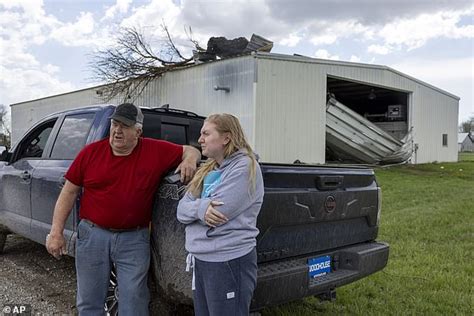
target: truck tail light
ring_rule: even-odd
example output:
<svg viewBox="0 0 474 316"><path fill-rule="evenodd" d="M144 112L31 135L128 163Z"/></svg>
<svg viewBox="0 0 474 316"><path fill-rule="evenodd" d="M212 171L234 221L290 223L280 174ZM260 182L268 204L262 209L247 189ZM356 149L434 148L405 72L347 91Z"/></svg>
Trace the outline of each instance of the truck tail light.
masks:
<svg viewBox="0 0 474 316"><path fill-rule="evenodd" d="M377 189L377 216L376 225L379 226L381 213L382 205L382 190L379 186Z"/></svg>

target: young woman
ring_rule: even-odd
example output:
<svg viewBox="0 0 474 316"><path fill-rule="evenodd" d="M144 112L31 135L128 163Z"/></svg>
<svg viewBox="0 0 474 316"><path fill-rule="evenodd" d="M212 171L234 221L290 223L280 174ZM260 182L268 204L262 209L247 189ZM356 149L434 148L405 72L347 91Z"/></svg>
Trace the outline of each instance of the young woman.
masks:
<svg viewBox="0 0 474 316"><path fill-rule="evenodd" d="M264 189L261 171L254 154L245 137L241 126L237 118L229 114L213 114L205 120L199 141L202 147L202 154L208 157L207 161L198 171L188 187L188 191L178 205L177 216L179 221L186 224L186 248L189 253L188 261L193 267L193 285L194 307L195 315L248 315L252 296L256 285L257 270L256 237L259 233L256 223L263 199Z"/></svg>

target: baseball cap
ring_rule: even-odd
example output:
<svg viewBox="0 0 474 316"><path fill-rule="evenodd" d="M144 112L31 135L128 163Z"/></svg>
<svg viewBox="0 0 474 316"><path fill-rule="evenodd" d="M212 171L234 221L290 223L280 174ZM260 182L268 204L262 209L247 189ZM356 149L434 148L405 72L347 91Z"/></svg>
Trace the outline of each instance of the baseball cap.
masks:
<svg viewBox="0 0 474 316"><path fill-rule="evenodd" d="M130 103L124 103L117 106L114 112L110 117L110 118L123 123L128 126L132 126L136 123L140 123L143 124L143 120L144 116L139 107L136 106Z"/></svg>

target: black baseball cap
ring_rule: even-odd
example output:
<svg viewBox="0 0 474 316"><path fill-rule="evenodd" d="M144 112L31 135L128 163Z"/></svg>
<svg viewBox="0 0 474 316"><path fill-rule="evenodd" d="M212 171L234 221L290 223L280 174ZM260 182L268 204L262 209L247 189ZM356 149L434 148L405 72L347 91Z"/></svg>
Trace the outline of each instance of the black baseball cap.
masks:
<svg viewBox="0 0 474 316"><path fill-rule="evenodd" d="M110 117L110 118L123 123L128 126L132 126L138 123L143 124L143 120L144 116L139 107L135 106L134 104L128 103L124 103L117 106L114 112Z"/></svg>

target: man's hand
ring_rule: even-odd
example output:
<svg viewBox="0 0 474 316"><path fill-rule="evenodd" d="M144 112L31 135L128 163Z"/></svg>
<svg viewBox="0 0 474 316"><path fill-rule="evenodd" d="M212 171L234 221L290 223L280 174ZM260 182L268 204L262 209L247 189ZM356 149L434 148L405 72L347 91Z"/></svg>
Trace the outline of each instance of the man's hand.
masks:
<svg viewBox="0 0 474 316"><path fill-rule="evenodd" d="M60 259L61 255L66 254L66 241L63 235L61 234L48 234L46 238L46 245L47 251L57 259Z"/></svg>
<svg viewBox="0 0 474 316"><path fill-rule="evenodd" d="M181 172L181 182L185 184L191 181L197 169L198 162L201 158L200 152L195 148L191 146L184 145L183 148L182 162L176 169L175 173Z"/></svg>
<svg viewBox="0 0 474 316"><path fill-rule="evenodd" d="M181 174L181 182L185 184L192 180L193 177L197 169L197 165L194 161L194 163L187 160L183 160L179 166L177 168L175 172L176 173L180 172Z"/></svg>
<svg viewBox="0 0 474 316"><path fill-rule="evenodd" d="M211 202L208 207L204 216L204 219L207 225L211 227L215 227L223 224L227 222L228 221L227 217L216 209L215 206L223 205L224 203L223 202L215 201L211 201Z"/></svg>
<svg viewBox="0 0 474 316"><path fill-rule="evenodd" d="M63 235L64 227L67 219L72 209L78 195L81 189L81 187L74 184L68 180L66 180L55 206L50 234L47 235L46 240L46 245L47 251L57 259L59 259L61 255L66 254L66 241Z"/></svg>

